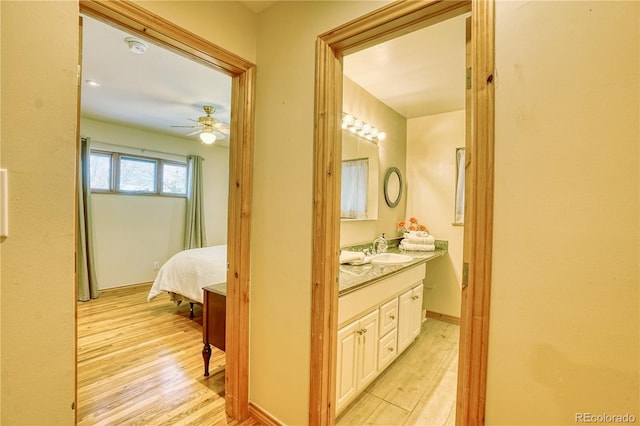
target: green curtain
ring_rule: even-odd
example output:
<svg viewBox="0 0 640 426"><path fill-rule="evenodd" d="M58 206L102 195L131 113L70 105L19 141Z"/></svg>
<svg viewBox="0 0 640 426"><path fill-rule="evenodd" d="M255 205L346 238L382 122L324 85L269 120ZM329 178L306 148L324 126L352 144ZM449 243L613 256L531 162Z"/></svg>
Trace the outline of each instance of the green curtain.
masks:
<svg viewBox="0 0 640 426"><path fill-rule="evenodd" d="M91 223L90 176L89 170L90 160L90 138L83 138L80 142L80 147L78 169L78 195L77 246L77 251L76 255L77 269L78 301L86 301L98 297L99 293L95 271L95 267L92 244L93 240L93 236Z"/></svg>
<svg viewBox="0 0 640 426"><path fill-rule="evenodd" d="M202 164L203 158L196 155L189 155L187 158L187 175L188 177L186 213L185 222L185 230L184 249L198 248L207 246L204 211L203 198L203 179Z"/></svg>

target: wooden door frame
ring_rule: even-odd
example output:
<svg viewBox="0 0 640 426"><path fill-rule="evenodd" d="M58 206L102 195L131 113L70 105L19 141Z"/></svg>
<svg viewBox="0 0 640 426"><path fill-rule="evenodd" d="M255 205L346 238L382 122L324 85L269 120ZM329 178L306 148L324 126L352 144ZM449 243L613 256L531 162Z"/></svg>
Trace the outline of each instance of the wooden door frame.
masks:
<svg viewBox="0 0 640 426"><path fill-rule="evenodd" d="M474 244L470 251L468 287L463 289L456 425L476 425L484 423L487 348L491 270L493 203L494 88L494 0L433 1L397 1L319 36L316 43L316 74L315 97L312 298L309 425L331 425L335 423L336 351L338 294L338 262L340 235L340 177L343 56L472 10L472 49L473 54L472 106L473 143L467 154L467 163L473 163L472 175L467 175L466 196L473 198L474 207L465 220Z"/></svg>
<svg viewBox="0 0 640 426"><path fill-rule="evenodd" d="M232 86L229 161L229 182L227 272L227 294L225 394L226 413L233 419L243 420L249 416L248 380L249 310L250 234L252 186L252 162L254 131L255 79L255 65L228 51L126 0L80 0L80 12L144 37L192 59L207 64L232 78Z"/></svg>

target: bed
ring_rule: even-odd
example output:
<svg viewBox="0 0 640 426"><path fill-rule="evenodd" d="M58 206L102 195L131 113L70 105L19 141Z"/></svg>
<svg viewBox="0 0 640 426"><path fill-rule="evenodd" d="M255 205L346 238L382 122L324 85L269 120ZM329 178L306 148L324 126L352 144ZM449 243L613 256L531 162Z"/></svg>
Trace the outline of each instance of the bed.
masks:
<svg viewBox="0 0 640 426"><path fill-rule="evenodd" d="M191 249L180 252L173 256L161 267L146 300L150 301L162 293L167 292L173 302L177 305L184 301L191 303L191 316L193 316L193 303L203 304L203 287L214 284L226 282L227 262L227 245L218 245L210 247Z"/></svg>

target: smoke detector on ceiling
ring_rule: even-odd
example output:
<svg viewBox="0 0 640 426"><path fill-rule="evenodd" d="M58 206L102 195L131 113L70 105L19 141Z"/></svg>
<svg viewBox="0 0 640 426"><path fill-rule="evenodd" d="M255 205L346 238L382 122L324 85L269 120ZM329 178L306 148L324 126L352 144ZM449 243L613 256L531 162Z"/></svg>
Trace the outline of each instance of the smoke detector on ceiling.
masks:
<svg viewBox="0 0 640 426"><path fill-rule="evenodd" d="M128 37L124 39L128 46L130 51L137 54L142 54L147 50L148 46L146 43L136 38L132 37Z"/></svg>

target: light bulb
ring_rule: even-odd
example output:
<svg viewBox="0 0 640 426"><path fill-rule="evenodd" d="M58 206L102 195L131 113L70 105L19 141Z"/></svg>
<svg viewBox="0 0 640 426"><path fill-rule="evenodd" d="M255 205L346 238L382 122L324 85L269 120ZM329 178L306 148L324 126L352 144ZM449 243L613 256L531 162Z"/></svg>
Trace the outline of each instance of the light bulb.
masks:
<svg viewBox="0 0 640 426"><path fill-rule="evenodd" d="M353 115L347 114L343 116L343 122L347 124L348 125L352 123L353 123L354 119Z"/></svg>
<svg viewBox="0 0 640 426"><path fill-rule="evenodd" d="M201 132L199 136L201 140L204 144L211 144L215 142L216 138L215 134L211 132Z"/></svg>
<svg viewBox="0 0 640 426"><path fill-rule="evenodd" d="M379 132L377 135L377 139L380 141L382 141L386 139L386 133L384 132Z"/></svg>

